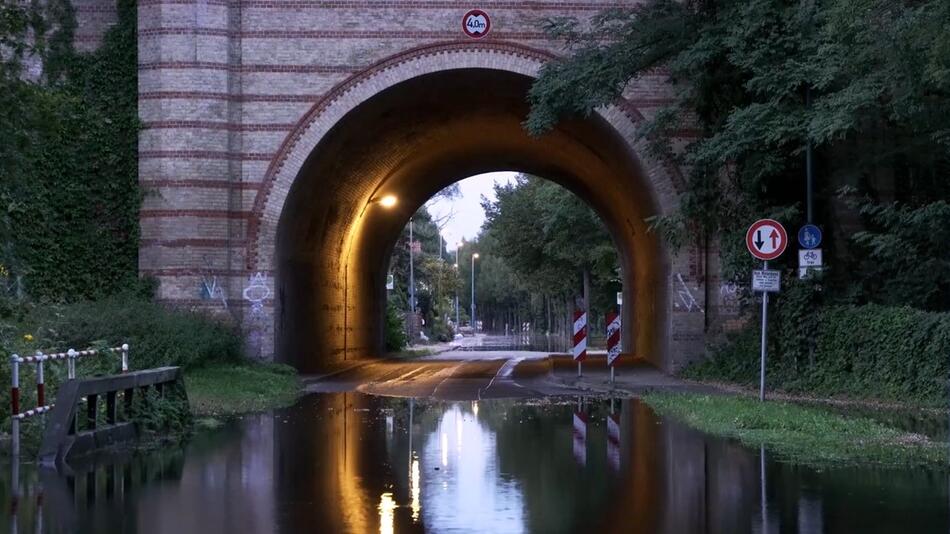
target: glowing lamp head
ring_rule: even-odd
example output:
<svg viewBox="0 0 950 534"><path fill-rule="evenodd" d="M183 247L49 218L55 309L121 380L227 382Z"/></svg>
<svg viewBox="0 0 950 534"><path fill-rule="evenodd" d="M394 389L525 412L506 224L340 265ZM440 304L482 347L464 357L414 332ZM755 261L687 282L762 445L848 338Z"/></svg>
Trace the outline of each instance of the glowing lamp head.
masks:
<svg viewBox="0 0 950 534"><path fill-rule="evenodd" d="M386 195L381 197L378 201L381 206L385 208L391 208L395 206L398 202L397 196L392 195Z"/></svg>
<svg viewBox="0 0 950 534"><path fill-rule="evenodd" d="M479 254L478 253L474 253L472 257L475 259L478 259L479 258Z"/></svg>

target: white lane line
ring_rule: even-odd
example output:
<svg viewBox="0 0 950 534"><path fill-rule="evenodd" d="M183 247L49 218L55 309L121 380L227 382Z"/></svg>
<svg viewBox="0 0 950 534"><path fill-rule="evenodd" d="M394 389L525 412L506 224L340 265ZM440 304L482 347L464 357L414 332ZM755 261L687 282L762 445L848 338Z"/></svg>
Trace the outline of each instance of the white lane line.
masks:
<svg viewBox="0 0 950 534"><path fill-rule="evenodd" d="M446 381L451 379L456 371L472 360L463 360L458 364L449 368L444 369L432 375L432 378L440 378L445 374L449 375L440 381L433 389L429 396L436 397L438 391Z"/></svg>
<svg viewBox="0 0 950 534"><path fill-rule="evenodd" d="M507 360L498 370L485 388L478 388L477 396L480 401L482 393L489 389L497 378L508 379L511 375L518 364L526 358L524 357L515 357Z"/></svg>

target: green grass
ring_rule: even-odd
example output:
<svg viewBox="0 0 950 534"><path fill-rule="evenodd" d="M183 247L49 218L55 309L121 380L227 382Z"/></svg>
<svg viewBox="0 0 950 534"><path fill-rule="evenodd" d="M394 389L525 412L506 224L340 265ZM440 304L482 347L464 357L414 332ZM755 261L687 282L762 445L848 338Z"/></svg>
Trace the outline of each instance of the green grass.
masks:
<svg viewBox="0 0 950 534"><path fill-rule="evenodd" d="M835 414L822 409L777 401L759 402L757 398L741 396L711 396L696 394L666 393L651 393L643 396L643 400L659 414L680 420L692 427L712 435L736 439L745 445L757 447L763 445L771 452L787 461L821 467L846 464L875 464L889 466L933 466L948 467L948 444L933 441L923 435L908 433L863 417L851 417Z"/></svg>
<svg viewBox="0 0 950 534"><path fill-rule="evenodd" d="M266 410L291 404L299 395L301 388L295 370L287 365L256 363L242 364L214 364L186 371L185 381L192 411L197 416L226 415Z"/></svg>
<svg viewBox="0 0 950 534"><path fill-rule="evenodd" d="M402 359L409 359L432 355L435 354L435 350L425 347L418 347L414 348L409 348L399 351L387 353L387 356L391 358Z"/></svg>

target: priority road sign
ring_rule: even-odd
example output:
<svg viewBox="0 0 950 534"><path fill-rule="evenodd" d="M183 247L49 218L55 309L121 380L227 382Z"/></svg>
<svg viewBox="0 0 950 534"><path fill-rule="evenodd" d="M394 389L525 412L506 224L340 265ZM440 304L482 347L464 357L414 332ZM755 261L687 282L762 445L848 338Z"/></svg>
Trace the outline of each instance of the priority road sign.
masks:
<svg viewBox="0 0 950 534"><path fill-rule="evenodd" d="M779 257L787 247L788 241L787 234L783 226L777 221L770 219L762 219L754 223L749 229L746 236L746 240L747 248L753 256L761 260L766 261L772 260Z"/></svg>
<svg viewBox="0 0 950 534"><path fill-rule="evenodd" d="M822 232L818 227L812 224L806 224L798 231L798 240L801 247L805 249L814 249L821 245L822 239Z"/></svg>

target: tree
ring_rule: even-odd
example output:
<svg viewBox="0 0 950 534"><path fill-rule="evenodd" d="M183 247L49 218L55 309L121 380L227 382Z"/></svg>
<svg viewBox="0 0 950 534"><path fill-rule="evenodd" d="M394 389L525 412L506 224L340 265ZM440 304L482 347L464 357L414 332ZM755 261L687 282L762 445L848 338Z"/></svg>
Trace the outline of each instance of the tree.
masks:
<svg viewBox="0 0 950 534"><path fill-rule="evenodd" d="M613 296L620 287L619 264L614 245L603 223L593 210L570 192L552 182L522 174L511 184L496 186L496 202L482 201L487 217L479 238L479 248L484 252L478 279L478 295L483 318L500 330L506 322L512 326L526 322L545 326L546 330L567 332L563 320L574 308L588 302L593 316L600 316L613 303Z"/></svg>
<svg viewBox="0 0 950 534"><path fill-rule="evenodd" d="M947 174L950 162L950 3L943 0L896 2L889 0L828 0L821 2L788 0L651 0L634 7L604 11L587 26L570 19L549 20L548 30L567 44L569 56L545 65L529 94L531 110L525 126L540 135L565 116L585 116L620 97L633 80L660 72L666 74L674 101L645 122L640 131L654 155L679 162L689 173L679 212L652 222L675 246L688 226L723 236L722 243L741 243L741 233L750 221L765 214L798 224L804 195L804 150L809 143L815 147L820 180L818 207L830 230L847 224L833 192L842 184L856 185L883 201L899 200L918 207L950 195ZM724 248L724 264L727 278L747 274L744 253L738 245ZM674 133L684 127L701 130L702 136L681 150L673 148ZM848 228L830 236L832 246L847 247Z"/></svg>

